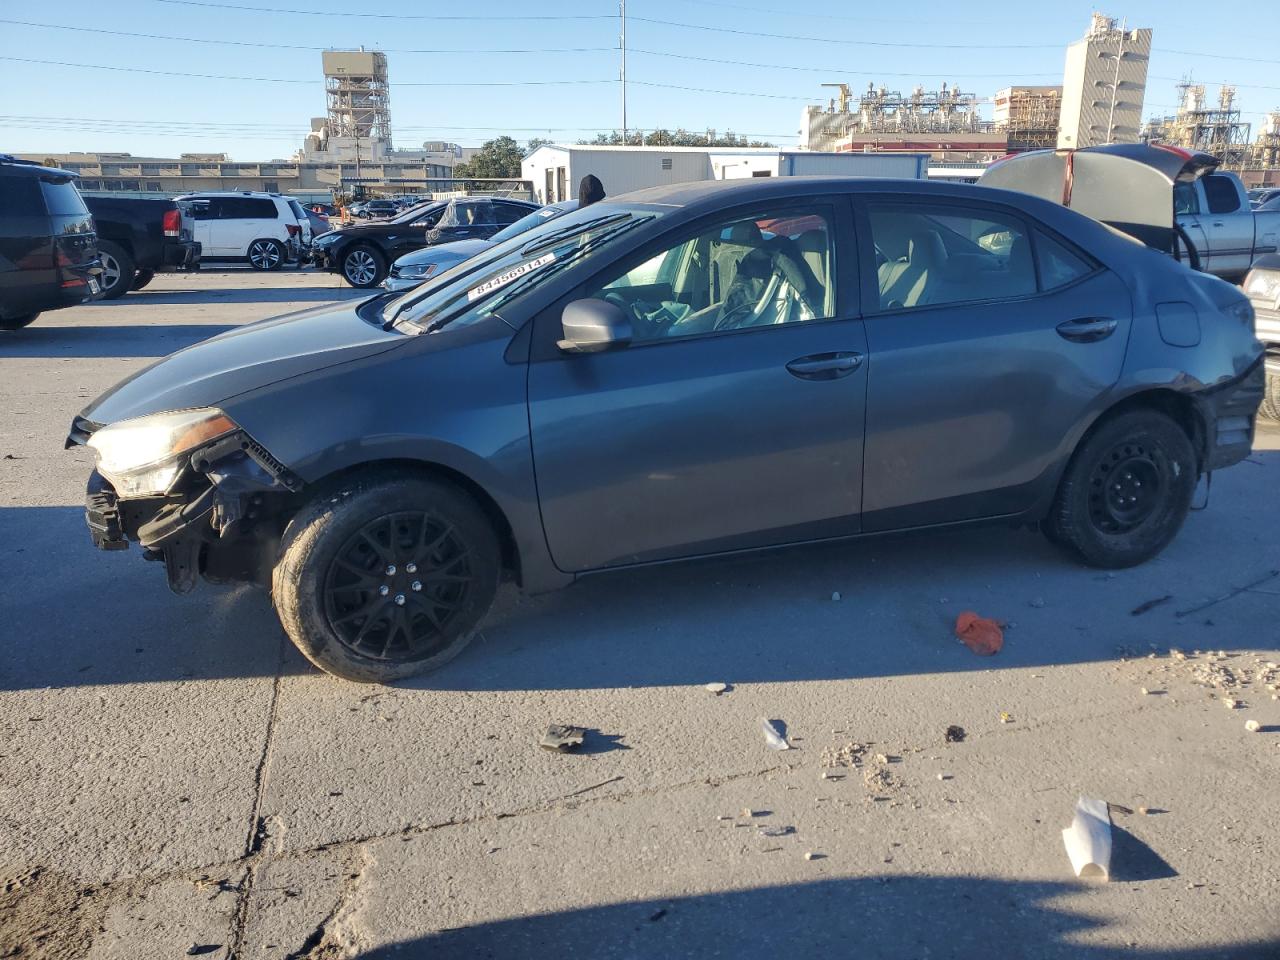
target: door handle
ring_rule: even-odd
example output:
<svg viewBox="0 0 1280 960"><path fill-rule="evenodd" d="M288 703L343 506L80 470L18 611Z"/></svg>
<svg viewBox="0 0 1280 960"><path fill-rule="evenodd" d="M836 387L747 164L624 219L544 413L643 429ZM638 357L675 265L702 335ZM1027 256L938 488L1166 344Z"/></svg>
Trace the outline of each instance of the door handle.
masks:
<svg viewBox="0 0 1280 960"><path fill-rule="evenodd" d="M804 356L788 362L785 367L791 374L801 379L816 380L829 380L841 378L855 371L862 363L863 355L855 352L833 352Z"/></svg>
<svg viewBox="0 0 1280 960"><path fill-rule="evenodd" d="M1221 221L1214 221L1213 223L1212 221L1212 226L1217 227L1223 227L1224 223Z"/></svg>
<svg viewBox="0 0 1280 960"><path fill-rule="evenodd" d="M1056 329L1059 335L1069 341L1081 343L1089 343L1102 340L1110 336L1119 325L1114 318L1078 318L1071 320L1065 321L1057 325Z"/></svg>

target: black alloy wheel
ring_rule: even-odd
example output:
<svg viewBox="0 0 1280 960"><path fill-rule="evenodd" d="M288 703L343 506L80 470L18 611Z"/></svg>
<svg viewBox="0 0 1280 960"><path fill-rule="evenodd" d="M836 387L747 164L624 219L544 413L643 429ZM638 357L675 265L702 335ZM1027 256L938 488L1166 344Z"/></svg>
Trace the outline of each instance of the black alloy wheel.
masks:
<svg viewBox="0 0 1280 960"><path fill-rule="evenodd" d="M453 524L427 511L408 511L375 518L351 535L330 564L324 587L325 614L336 637L355 654L380 660L418 660L439 652L447 643L451 622L464 608L477 582L470 563L471 554Z"/></svg>

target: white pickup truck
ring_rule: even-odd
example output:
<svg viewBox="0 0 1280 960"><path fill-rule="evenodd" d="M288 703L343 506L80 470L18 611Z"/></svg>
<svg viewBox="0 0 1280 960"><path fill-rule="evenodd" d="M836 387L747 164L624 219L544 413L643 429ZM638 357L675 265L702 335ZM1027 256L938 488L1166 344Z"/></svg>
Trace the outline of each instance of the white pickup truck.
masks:
<svg viewBox="0 0 1280 960"><path fill-rule="evenodd" d="M1192 181L1175 183L1173 189L1176 222L1184 234L1183 240L1190 243L1198 255L1200 270L1237 281L1245 275L1258 257L1276 252L1280 243L1280 210L1256 210L1251 207L1246 190L1238 177L1233 173L1209 172Z"/></svg>

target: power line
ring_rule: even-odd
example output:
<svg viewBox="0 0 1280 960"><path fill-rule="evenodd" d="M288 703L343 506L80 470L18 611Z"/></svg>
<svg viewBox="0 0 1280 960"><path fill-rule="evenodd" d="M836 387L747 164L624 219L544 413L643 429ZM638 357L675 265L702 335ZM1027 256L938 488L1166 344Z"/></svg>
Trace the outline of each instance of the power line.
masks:
<svg viewBox="0 0 1280 960"><path fill-rule="evenodd" d="M322 11L298 9L278 9L213 2L209 0L154 0L158 2L176 5L260 13L394 20L469 21L559 21L582 20L613 20L613 15L588 14L570 15L452 15L384 14L359 11Z"/></svg>
<svg viewBox="0 0 1280 960"><path fill-rule="evenodd" d="M926 73L922 72L897 72L864 70L854 72L845 67L814 67L764 63L714 58L660 51L632 48L628 52L660 57L727 65L744 66L762 69L772 69L819 73L827 75L848 75L918 77L934 76L961 79L992 78L1001 78L1009 80L1052 77L1061 76L1057 72L1037 74L1022 74L1014 75L1003 72L990 74L959 74L951 72Z"/></svg>
<svg viewBox="0 0 1280 960"><path fill-rule="evenodd" d="M816 43L894 48L927 49L1005 50L1010 49L1062 49L1062 44L948 44L884 41L854 40L751 31L725 27L694 24L634 16L629 18L634 21L658 25L744 36L760 37L773 40L794 40Z"/></svg>
<svg viewBox="0 0 1280 960"><path fill-rule="evenodd" d="M20 20L0 19L0 24L4 24L142 39L273 49L294 50L308 52L321 52L333 49L329 47L270 43L251 41L139 33L130 31L117 31L103 28L41 23ZM379 47L380 52L400 54L520 54L543 53L611 52L617 51L615 47L518 48L438 48L400 49Z"/></svg>
<svg viewBox="0 0 1280 960"><path fill-rule="evenodd" d="M204 74L96 64L87 64L14 57L0 56L0 60L21 63L123 72L189 78L316 85L315 79L304 79ZM503 87L587 85L617 83L616 79L581 79L576 80L528 81L413 81L396 83L402 87Z"/></svg>

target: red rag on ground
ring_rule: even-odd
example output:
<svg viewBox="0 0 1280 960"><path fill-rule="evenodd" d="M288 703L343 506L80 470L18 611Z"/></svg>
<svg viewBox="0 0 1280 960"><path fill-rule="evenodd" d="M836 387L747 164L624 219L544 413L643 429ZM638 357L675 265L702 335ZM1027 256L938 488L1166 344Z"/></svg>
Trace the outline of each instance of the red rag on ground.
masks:
<svg viewBox="0 0 1280 960"><path fill-rule="evenodd" d="M989 656L1001 651L1003 643L1003 634L1000 624L994 620L980 617L972 611L964 611L958 615L955 627L955 634L975 654Z"/></svg>

